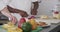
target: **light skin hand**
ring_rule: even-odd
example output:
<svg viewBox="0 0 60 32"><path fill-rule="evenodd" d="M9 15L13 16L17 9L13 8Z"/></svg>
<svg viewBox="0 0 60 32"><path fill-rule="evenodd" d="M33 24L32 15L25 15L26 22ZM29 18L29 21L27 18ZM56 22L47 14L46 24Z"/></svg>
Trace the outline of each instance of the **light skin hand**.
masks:
<svg viewBox="0 0 60 32"><path fill-rule="evenodd" d="M6 6L5 8L1 10L1 13L11 19L12 23L14 23L15 24L17 20L14 16L13 17L9 11L8 10Z"/></svg>

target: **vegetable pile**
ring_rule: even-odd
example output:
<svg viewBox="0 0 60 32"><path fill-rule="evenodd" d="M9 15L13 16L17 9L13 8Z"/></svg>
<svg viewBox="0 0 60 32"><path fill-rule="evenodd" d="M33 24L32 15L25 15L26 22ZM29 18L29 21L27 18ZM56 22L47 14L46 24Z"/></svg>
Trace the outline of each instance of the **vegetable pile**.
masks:
<svg viewBox="0 0 60 32"><path fill-rule="evenodd" d="M13 24L10 22L8 24L4 24L3 27L5 29L9 31L7 32L40 32L43 28L37 25L37 23L34 18L32 18L27 21L26 20L25 18L21 18L19 22L18 23L18 27Z"/></svg>

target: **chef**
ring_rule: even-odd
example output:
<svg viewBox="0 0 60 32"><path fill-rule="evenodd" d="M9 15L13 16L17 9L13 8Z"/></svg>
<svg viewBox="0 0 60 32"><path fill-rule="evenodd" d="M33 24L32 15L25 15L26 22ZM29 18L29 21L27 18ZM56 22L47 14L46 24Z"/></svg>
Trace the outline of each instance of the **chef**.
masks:
<svg viewBox="0 0 60 32"><path fill-rule="evenodd" d="M10 20L12 20L13 23L15 24L17 20L17 19L21 18L21 16L24 16L25 15L25 16L31 15L32 14L32 15L35 15L37 11L38 8L38 0L0 0L0 3L1 5L0 5L0 10L2 14L4 14L6 16L11 19ZM14 12L13 15L9 11L10 9L9 10L7 8L10 7L10 8L13 8L15 12L16 11L17 12L17 14L15 13L15 15L14 15ZM32 5L32 2L34 5L33 10L31 5ZM19 14L20 17L19 18L17 14ZM29 13L32 12L31 14ZM9 6L7 7L7 6ZM18 12L20 12L18 13ZM15 18L15 17L17 17ZM16 18L18 18L16 19ZM32 10L31 10L32 9ZM13 11L13 10L12 10ZM17 10L17 11L16 10ZM35 12L35 13L34 13ZM19 13L20 13L20 14Z"/></svg>

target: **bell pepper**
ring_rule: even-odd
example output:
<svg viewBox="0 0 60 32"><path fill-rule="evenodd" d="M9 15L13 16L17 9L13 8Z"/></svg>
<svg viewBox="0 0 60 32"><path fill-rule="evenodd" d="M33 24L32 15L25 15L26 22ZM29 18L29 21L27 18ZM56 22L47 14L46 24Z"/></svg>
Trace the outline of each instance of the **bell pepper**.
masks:
<svg viewBox="0 0 60 32"><path fill-rule="evenodd" d="M29 23L33 26L32 27L33 30L37 28L37 21L36 23L35 19L31 18L33 19L30 19Z"/></svg>
<svg viewBox="0 0 60 32"><path fill-rule="evenodd" d="M26 23L26 19L25 18L21 18L19 22L18 23L18 28L21 28L21 26L25 21Z"/></svg>
<svg viewBox="0 0 60 32"><path fill-rule="evenodd" d="M30 32L32 29L32 25L28 22L22 24L22 28L23 32Z"/></svg>

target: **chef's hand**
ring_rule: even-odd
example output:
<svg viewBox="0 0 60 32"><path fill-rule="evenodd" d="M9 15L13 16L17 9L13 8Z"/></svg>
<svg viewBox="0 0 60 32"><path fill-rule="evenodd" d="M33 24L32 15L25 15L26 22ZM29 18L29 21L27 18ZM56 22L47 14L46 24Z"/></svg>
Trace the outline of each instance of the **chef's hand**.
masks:
<svg viewBox="0 0 60 32"><path fill-rule="evenodd" d="M37 10L36 9L32 9L31 11L31 15L37 15Z"/></svg>
<svg viewBox="0 0 60 32"><path fill-rule="evenodd" d="M28 16L27 12L23 11L22 10L19 14L23 17L28 17Z"/></svg>
<svg viewBox="0 0 60 32"><path fill-rule="evenodd" d="M16 17L12 16L11 18L10 16L10 20L11 20L13 24L16 24L17 20Z"/></svg>

